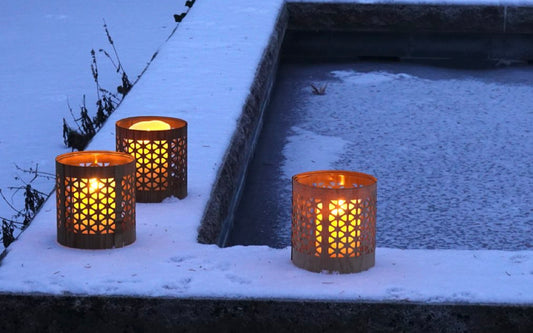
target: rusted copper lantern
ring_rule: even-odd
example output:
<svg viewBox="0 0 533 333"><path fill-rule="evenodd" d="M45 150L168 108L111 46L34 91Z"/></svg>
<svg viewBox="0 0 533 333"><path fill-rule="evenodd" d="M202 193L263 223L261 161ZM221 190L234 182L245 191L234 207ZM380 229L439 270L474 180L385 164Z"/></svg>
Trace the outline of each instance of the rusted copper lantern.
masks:
<svg viewBox="0 0 533 333"><path fill-rule="evenodd" d="M140 116L122 119L116 122L116 151L129 153L136 158L136 195L137 202L159 202L172 195L183 200L187 195L187 123L183 120L175 118L154 116Z"/></svg>
<svg viewBox="0 0 533 333"><path fill-rule="evenodd" d="M56 159L56 189L57 211L57 240L61 244L69 247L87 249L102 249L125 246L134 242L136 238L135 221L135 161L133 157L127 154L107 151L84 151L59 155Z"/></svg>
<svg viewBox="0 0 533 333"><path fill-rule="evenodd" d="M293 192L292 215L292 261L297 266L313 272L332 271L343 273L361 272L375 265L375 236L377 179L373 176L362 173L348 171L315 171L295 175L292 179Z"/></svg>

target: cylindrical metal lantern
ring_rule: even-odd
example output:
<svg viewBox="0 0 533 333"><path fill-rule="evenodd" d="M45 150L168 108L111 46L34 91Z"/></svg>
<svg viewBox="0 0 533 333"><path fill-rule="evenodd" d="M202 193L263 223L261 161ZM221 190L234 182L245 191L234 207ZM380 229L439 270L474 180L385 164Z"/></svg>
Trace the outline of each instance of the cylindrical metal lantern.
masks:
<svg viewBox="0 0 533 333"><path fill-rule="evenodd" d="M375 236L377 179L373 176L362 173L348 171L315 171L295 175L292 179L293 192L292 207L292 260L295 265L310 271L318 272L325 271L345 273L361 272L375 265Z"/></svg>
<svg viewBox="0 0 533 333"><path fill-rule="evenodd" d="M187 122L177 118L154 116L140 116L122 119L116 122L116 150L128 153L136 158L136 202L159 202L172 195L183 200L187 195Z"/></svg>
<svg viewBox="0 0 533 333"><path fill-rule="evenodd" d="M57 240L61 244L69 247L87 249L104 249L124 246L132 243L136 240L135 201L135 159L129 154L106 151L85 151L64 154L57 156L56 161L57 236Z"/></svg>

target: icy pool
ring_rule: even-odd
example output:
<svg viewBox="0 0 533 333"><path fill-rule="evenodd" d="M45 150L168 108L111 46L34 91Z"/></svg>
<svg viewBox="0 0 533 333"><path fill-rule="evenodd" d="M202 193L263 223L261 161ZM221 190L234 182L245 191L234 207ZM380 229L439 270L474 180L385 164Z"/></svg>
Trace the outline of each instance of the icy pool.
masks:
<svg viewBox="0 0 533 333"><path fill-rule="evenodd" d="M377 247L436 249L474 249L526 250L533 248L533 111L533 66L504 66L472 70L398 63L359 62L361 63L320 65L285 64L280 68L277 84L265 119L265 123L227 245L265 244L274 247L290 246L291 176L302 171L325 169L345 169L370 173L378 178ZM310 85L327 86L325 95L313 95Z"/></svg>

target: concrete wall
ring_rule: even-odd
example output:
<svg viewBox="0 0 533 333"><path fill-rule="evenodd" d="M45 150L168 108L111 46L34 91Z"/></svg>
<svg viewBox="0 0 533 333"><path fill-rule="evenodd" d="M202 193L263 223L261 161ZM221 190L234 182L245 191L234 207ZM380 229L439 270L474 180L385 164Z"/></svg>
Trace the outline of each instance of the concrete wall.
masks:
<svg viewBox="0 0 533 333"><path fill-rule="evenodd" d="M283 301L224 299L191 299L63 296L39 296L3 295L0 299L0 332L209 332L376 332L530 332L533 327L533 307L513 305L464 305L440 304L382 303L296 301L292 300Z"/></svg>
<svg viewBox="0 0 533 333"><path fill-rule="evenodd" d="M289 27L283 54L284 58L303 59L356 59L360 57L395 57L406 60L433 59L450 59L457 58L467 61L510 59L529 61L533 60L533 46L531 42L533 31L533 7L514 7L471 5L417 5L395 4L331 4L289 3L288 8L290 15Z"/></svg>

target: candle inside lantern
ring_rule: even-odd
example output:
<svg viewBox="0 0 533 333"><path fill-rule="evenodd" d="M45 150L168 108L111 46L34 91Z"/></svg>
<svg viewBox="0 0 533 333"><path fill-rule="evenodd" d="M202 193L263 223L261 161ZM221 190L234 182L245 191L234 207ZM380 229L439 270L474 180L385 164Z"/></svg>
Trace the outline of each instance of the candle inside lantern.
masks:
<svg viewBox="0 0 533 333"><path fill-rule="evenodd" d="M159 120L149 120L147 121L142 121L135 123L129 127L129 129L136 130L152 131L159 130L168 130L172 127L169 124L163 121Z"/></svg>

